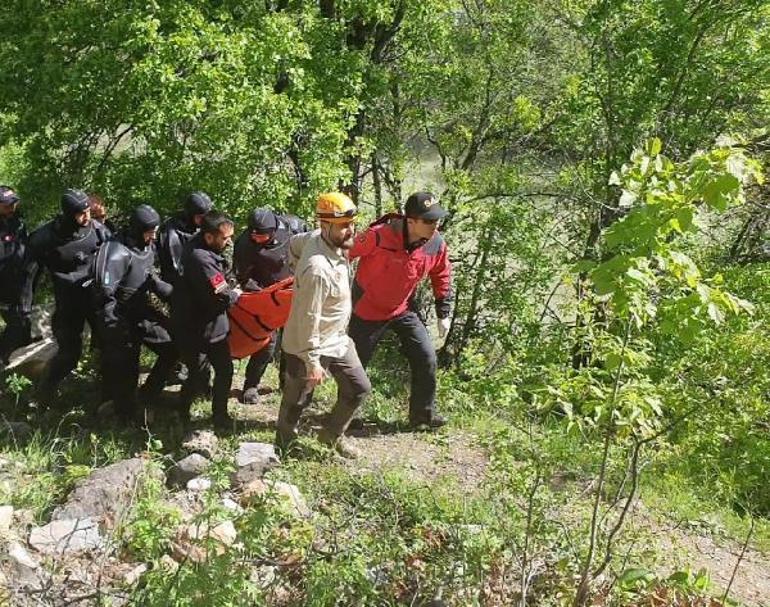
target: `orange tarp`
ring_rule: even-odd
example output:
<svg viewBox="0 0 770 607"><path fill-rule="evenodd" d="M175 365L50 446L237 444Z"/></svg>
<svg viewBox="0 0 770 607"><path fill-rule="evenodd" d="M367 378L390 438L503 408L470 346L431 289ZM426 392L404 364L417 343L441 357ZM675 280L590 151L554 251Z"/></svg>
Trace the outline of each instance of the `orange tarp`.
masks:
<svg viewBox="0 0 770 607"><path fill-rule="evenodd" d="M232 358L242 358L253 355L267 345L274 330L285 325L288 319L293 293L292 288L293 278L289 277L259 292L247 292L242 294L236 303L228 311L230 322L230 332L228 340Z"/></svg>

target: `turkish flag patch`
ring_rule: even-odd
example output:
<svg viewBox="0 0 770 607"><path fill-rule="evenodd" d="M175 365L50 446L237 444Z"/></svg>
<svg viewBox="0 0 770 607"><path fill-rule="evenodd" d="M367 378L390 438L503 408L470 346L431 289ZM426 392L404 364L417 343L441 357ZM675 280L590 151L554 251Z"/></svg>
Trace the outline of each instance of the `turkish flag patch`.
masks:
<svg viewBox="0 0 770 607"><path fill-rule="evenodd" d="M209 279L209 281L215 294L217 294L227 288L227 284L225 278L223 274L219 272Z"/></svg>

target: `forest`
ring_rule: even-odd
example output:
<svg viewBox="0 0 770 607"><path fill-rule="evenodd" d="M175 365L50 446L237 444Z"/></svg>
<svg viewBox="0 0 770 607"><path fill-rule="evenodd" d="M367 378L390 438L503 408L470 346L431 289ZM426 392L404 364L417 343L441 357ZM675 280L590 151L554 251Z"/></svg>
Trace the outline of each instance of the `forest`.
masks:
<svg viewBox="0 0 770 607"><path fill-rule="evenodd" d="M340 461L303 435L298 453L271 469L258 492L233 489L233 453L254 442L272 443L279 394L266 394L259 406L230 405L240 424L209 450L205 485L174 492L169 471L185 452L185 437L162 414L145 432L123 428L100 413L95 350L88 351L53 408L35 402L34 380L10 371L0 378L0 596L11 605L180 605L664 606L770 605L770 243L770 192L764 178L770 154L770 0L264 0L6 0L0 6L0 181L17 190L28 226L54 217L63 188L98 192L118 222L140 201L169 216L187 192L201 189L242 228L252 208L267 207L311 220L319 192L346 191L362 212L359 228L400 207L413 191L432 191L449 214L440 227L452 260L454 298L448 335L438 339L429 285L417 293L439 355L438 406L450 423L435 434L404 429L409 373L396 341L385 341L368 370L374 390L364 407L364 430L352 436L366 456L354 463ZM126 507L90 552L35 552L29 532L48 522L73 489L128 457L145 467ZM334 402L333 385L317 391L313 410L321 416ZM278 367L269 370L266 383L278 386ZM208 530L179 537L184 525Z"/></svg>

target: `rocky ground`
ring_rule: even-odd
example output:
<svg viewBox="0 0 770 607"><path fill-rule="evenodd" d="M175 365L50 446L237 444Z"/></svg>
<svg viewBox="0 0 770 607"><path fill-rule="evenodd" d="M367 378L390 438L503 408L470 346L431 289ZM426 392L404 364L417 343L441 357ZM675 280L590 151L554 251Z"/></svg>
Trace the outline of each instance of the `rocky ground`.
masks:
<svg viewBox="0 0 770 607"><path fill-rule="evenodd" d="M283 464L269 441L239 440L237 433L225 443L206 428L188 434L183 444L163 461L144 453L91 471L41 521L39 513L0 504L0 534L3 556L0 565L0 582L5 590L5 599L12 605L76 605L99 604L108 596L113 605L125 604L151 564L126 557L121 548L130 515L145 485L152 482L166 487L157 504L177 514L172 550L160 560L171 573L182 563L204 561L212 550L219 553L236 548L242 540L234 522L260 500L271 498L295 518L312 521L315 514L298 487L271 474ZM472 431L452 429L435 434L406 432L398 425L365 421L362 429L353 432L352 442L364 453L360 459L343 463L349 475L394 471L421 483L445 483L469 495L482 490L488 472L489 456ZM739 542L716 538L704 532L678 525L637 507L629 525L643 531L657 546L664 568L705 568L718 589L727 587L732 576L731 598L752 606L770 605L770 558L750 547L735 569L742 549ZM230 410L239 420L236 430L269 432L277 414L277 395L266 395L259 406L242 406L234 399ZM5 438L17 444L24 441L32 429L22 423L4 425ZM0 477L16 478L14 467L25 463L4 458L0 462ZM200 514L215 499L224 515L214 520L200 520ZM271 576L270 565L255 564L255 576ZM306 432L319 424L319 411L306 422ZM229 471L224 481L216 476L223 467Z"/></svg>

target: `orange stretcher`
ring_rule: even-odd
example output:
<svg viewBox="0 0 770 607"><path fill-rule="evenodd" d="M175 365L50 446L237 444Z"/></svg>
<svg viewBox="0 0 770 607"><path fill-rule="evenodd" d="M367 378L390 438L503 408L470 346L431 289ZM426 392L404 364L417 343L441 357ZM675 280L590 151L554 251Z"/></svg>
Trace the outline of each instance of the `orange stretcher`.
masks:
<svg viewBox="0 0 770 607"><path fill-rule="evenodd" d="M230 333L228 337L228 342L232 357L238 359L251 356L267 346L274 331L285 325L288 319L293 293L293 278L289 277L259 292L247 292L242 294L236 303L228 311L230 323Z"/></svg>

